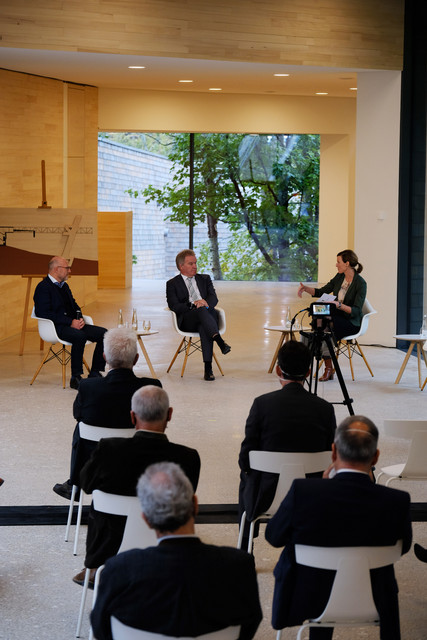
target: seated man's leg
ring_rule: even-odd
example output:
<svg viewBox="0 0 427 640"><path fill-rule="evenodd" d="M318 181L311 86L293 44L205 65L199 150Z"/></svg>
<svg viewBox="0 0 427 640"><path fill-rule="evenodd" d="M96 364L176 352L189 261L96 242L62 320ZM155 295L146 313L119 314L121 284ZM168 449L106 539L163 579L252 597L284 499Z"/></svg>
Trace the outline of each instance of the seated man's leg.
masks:
<svg viewBox="0 0 427 640"><path fill-rule="evenodd" d="M86 334L81 330L66 326L67 327L57 327L57 333L60 338L72 344L71 353L71 376L75 377L83 375L83 354L86 341Z"/></svg>
<svg viewBox="0 0 427 640"><path fill-rule="evenodd" d="M103 355L104 348L103 345L103 341L104 335L107 330L105 328L87 324L82 329L83 333L84 332L86 339L96 343L94 351L92 360L91 373L94 372L105 371L105 361Z"/></svg>
<svg viewBox="0 0 427 640"><path fill-rule="evenodd" d="M122 541L126 520L126 516L118 516L95 511L91 503L88 519L86 546L85 568L97 568L103 564L109 558L117 554Z"/></svg>

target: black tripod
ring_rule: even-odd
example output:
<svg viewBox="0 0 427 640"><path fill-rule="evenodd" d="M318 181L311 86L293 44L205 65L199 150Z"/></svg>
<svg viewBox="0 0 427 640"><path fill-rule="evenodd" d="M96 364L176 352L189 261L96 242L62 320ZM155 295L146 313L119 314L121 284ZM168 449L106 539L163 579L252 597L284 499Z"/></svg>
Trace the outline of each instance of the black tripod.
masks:
<svg viewBox="0 0 427 640"><path fill-rule="evenodd" d="M319 369L320 363L323 358L322 351L322 343L325 342L328 348L329 353L340 385L344 400L339 403L331 403L334 404L342 404L347 406L350 415L354 415L354 411L352 406L353 400L349 396L335 352L332 340L332 334L329 332L325 332L323 324L324 320L323 318L319 320L313 318L312 326L314 330L310 333L302 331L300 333L309 340L308 346L311 353L311 364L310 375L308 381L308 387L309 391L317 396L317 388L319 376ZM291 334L292 329L296 316L292 319L291 326ZM318 323L322 326L317 326ZM314 368L314 361L316 364Z"/></svg>

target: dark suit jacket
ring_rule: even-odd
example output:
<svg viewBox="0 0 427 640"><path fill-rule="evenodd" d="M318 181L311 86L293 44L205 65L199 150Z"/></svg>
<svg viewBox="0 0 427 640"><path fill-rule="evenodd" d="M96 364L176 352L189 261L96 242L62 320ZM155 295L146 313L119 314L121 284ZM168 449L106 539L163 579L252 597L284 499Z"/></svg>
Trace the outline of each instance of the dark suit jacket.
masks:
<svg viewBox="0 0 427 640"><path fill-rule="evenodd" d="M272 621L273 627L277 629L302 623L305 619L320 615L327 603L335 572L316 569L295 564L294 547L296 543L329 547L336 546L379 546L395 544L399 539L403 540L403 554L409 550L412 537L410 517L410 494L373 483L368 475L351 472L340 472L331 480L315 479L295 480L288 494L275 515L267 525L266 538L273 546L280 547L286 545L274 570L275 580ZM399 629L397 590L393 566L370 571L374 600L380 616L382 638L389 640L400 638Z"/></svg>
<svg viewBox="0 0 427 640"><path fill-rule="evenodd" d="M337 309L337 312L349 320L356 327L360 327L362 320L362 308L366 297L367 285L365 280L359 274L355 273L353 280L344 297L343 304L347 305L351 307L351 315ZM319 297L324 293L332 293L337 296L345 276L343 272L342 274L336 274L327 284L320 288L315 288L314 296Z"/></svg>
<svg viewBox="0 0 427 640"><path fill-rule="evenodd" d="M253 402L245 427L245 437L242 443L239 458L239 465L242 471L239 500L241 513L246 510L248 519L252 520L266 510L273 500L278 480L278 475L249 470L249 451L254 450L272 451L317 452L331 449L336 427L334 408L330 403L309 392L300 384L292 382L278 390L258 397Z"/></svg>
<svg viewBox="0 0 427 640"><path fill-rule="evenodd" d="M166 282L166 297L169 308L176 313L178 325L181 329L184 314L191 309L191 305L189 301L189 296L188 289L181 274ZM218 299L213 284L209 275L203 274L196 274L195 279L200 293L202 297L208 304L210 308L214 308L218 304Z"/></svg>
<svg viewBox="0 0 427 640"><path fill-rule="evenodd" d="M73 319L76 318L75 311L82 311L75 300L67 283L63 283L63 290L67 292L71 307L74 311L73 316L67 315L62 296L58 287L54 285L47 275L37 286L34 293L35 312L36 316L52 320L56 326L70 326Z"/></svg>
<svg viewBox="0 0 427 640"><path fill-rule="evenodd" d="M203 544L198 538L179 537L162 541L158 546L140 550L136 549L122 553L108 561L101 576L98 596L91 617L95 637L99 640L111 640L110 618L112 614L127 625L153 632L174 636L197 636L232 625L242 625L240 640L251 640L262 618L254 561L251 555L236 549Z"/></svg>
<svg viewBox="0 0 427 640"><path fill-rule="evenodd" d="M196 450L182 445L169 442L165 434L139 430L133 438L102 438L90 459L84 466L80 475L80 485L86 493L91 493L95 489L122 495L135 495L137 482L146 467L157 462L167 461L179 464L190 480L196 490L200 471L200 457ZM108 558L116 554L120 546L124 530L125 518L121 516L113 516L97 512L91 507L88 524L85 565L90 568L98 567Z"/></svg>
<svg viewBox="0 0 427 640"><path fill-rule="evenodd" d="M131 369L121 368L110 370L105 377L95 378L88 378L81 380L78 392L73 405L73 415L75 419L94 426L114 428L129 428L133 427L130 416L131 399L135 391L146 385L162 386L159 380L146 377L137 377ZM80 481L80 471L96 447L97 443L81 439L77 424L73 436L70 478L72 483L78 485Z"/></svg>

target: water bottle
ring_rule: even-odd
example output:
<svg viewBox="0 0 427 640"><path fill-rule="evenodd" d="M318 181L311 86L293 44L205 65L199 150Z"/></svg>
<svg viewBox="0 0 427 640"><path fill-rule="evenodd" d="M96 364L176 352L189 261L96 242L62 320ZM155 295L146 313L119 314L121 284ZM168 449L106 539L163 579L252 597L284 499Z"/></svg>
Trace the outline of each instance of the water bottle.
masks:
<svg viewBox="0 0 427 640"><path fill-rule="evenodd" d="M119 328L124 326L123 320L123 316L122 311L123 310L119 309L118 316L118 321L117 325Z"/></svg>
<svg viewBox="0 0 427 640"><path fill-rule="evenodd" d="M290 329L291 325L291 315L290 308L288 305L287 308L285 320L285 328Z"/></svg>
<svg viewBox="0 0 427 640"><path fill-rule="evenodd" d="M422 337L427 339L427 315L424 315L423 317L423 321L422 326L420 330L420 334Z"/></svg>
<svg viewBox="0 0 427 640"><path fill-rule="evenodd" d="M136 308L133 308L132 319L132 329L136 331L138 330L137 309L136 311Z"/></svg>

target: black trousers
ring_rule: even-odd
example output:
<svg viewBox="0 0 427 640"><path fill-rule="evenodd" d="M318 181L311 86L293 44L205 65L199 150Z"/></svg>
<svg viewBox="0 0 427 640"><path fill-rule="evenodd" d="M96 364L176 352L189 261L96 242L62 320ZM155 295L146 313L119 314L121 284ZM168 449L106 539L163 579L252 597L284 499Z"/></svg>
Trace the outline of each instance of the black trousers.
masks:
<svg viewBox="0 0 427 640"><path fill-rule="evenodd" d="M87 324L80 330L67 326L56 326L57 334L59 338L72 343L71 354L71 375L75 376L83 374L83 355L86 342L88 340L96 343L95 349L93 355L91 369L97 371L104 371L105 367L105 361L103 355L103 338L107 329L93 325Z"/></svg>
<svg viewBox="0 0 427 640"><path fill-rule="evenodd" d="M184 331L198 332L200 336L203 359L204 362L212 362L213 344L212 336L219 333L218 322L218 312L213 308L208 308L202 307L192 309L185 313L180 324L180 329Z"/></svg>

